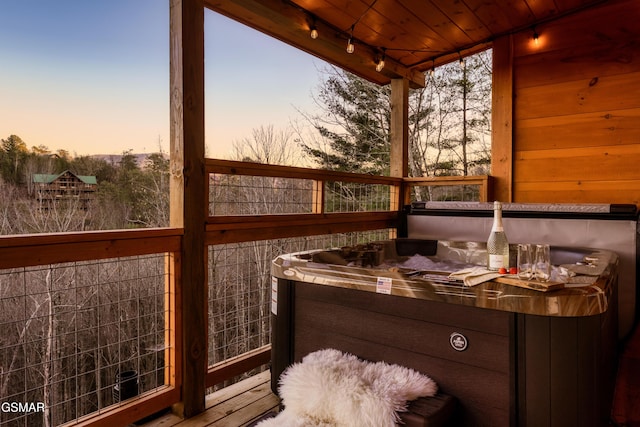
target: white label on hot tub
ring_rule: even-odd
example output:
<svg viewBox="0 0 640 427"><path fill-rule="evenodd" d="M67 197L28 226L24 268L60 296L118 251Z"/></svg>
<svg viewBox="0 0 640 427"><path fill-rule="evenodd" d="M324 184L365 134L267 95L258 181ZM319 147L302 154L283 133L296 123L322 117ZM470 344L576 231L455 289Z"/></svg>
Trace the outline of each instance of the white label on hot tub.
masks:
<svg viewBox="0 0 640 427"><path fill-rule="evenodd" d="M392 278L386 277L378 277L377 279L377 283L376 292L378 293L387 294L391 294L392 280Z"/></svg>
<svg viewBox="0 0 640 427"><path fill-rule="evenodd" d="M278 281L277 277L273 276L272 275L271 288L271 311L273 314L277 316L277 310L278 294L277 289L278 285Z"/></svg>

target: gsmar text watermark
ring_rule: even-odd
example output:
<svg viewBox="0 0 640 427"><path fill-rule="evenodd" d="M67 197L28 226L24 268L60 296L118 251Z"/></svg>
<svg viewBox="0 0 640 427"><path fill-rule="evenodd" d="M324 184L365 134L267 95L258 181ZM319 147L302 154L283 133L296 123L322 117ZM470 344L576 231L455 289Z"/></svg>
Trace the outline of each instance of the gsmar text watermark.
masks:
<svg viewBox="0 0 640 427"><path fill-rule="evenodd" d="M17 402L14 401L10 402L0 402L0 413L29 413L44 412L45 408L44 402Z"/></svg>

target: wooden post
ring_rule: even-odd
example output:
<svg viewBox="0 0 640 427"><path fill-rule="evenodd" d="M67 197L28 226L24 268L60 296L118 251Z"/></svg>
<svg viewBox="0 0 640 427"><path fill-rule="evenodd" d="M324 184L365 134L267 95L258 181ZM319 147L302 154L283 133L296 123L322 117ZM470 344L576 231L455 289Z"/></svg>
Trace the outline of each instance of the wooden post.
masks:
<svg viewBox="0 0 640 427"><path fill-rule="evenodd" d="M182 272L175 269L180 268L180 253L168 253L165 257L165 286L164 303L165 345L164 356L165 360L164 365L164 384L174 387L179 387L182 380L181 376L182 368L177 366L182 362L181 356L183 353L181 349L182 320L181 313L176 309L181 300L178 297L180 290L175 286L181 283L179 275Z"/></svg>
<svg viewBox="0 0 640 427"><path fill-rule="evenodd" d="M182 246L180 285L176 287L182 291L178 309L182 315L182 416L190 417L203 411L205 407L205 381L207 366L207 303L206 280L206 256L204 240L204 226L206 221L204 150L204 8L202 0L170 0L170 89L171 153L170 221L172 227L182 227L184 231Z"/></svg>
<svg viewBox="0 0 640 427"><path fill-rule="evenodd" d="M311 213L324 213L324 207L325 193L324 189L325 185L325 180L313 180L313 193Z"/></svg>
<svg viewBox="0 0 640 427"><path fill-rule="evenodd" d="M390 176L395 177L408 177L408 103L409 81L406 79L392 79L391 84L391 121L390 125L391 135L390 168ZM391 193L391 210L399 210L407 201L402 188L397 191Z"/></svg>
<svg viewBox="0 0 640 427"><path fill-rule="evenodd" d="M493 131L492 144L491 174L494 180L493 195L494 200L513 202L513 45L512 36L505 36L495 40L493 46L492 117L492 127Z"/></svg>

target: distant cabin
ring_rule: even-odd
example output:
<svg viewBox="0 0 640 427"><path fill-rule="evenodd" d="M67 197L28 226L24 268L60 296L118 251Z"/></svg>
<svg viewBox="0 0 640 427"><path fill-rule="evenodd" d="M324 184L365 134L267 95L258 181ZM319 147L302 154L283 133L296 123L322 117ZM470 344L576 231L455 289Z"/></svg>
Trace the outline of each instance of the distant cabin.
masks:
<svg viewBox="0 0 640 427"><path fill-rule="evenodd" d="M67 170L57 175L45 174L33 174L32 179L34 194L37 200L40 201L43 208L48 209L54 202L65 201L69 202L76 201L79 209L86 210L97 188L97 181L95 176L89 176L77 175Z"/></svg>

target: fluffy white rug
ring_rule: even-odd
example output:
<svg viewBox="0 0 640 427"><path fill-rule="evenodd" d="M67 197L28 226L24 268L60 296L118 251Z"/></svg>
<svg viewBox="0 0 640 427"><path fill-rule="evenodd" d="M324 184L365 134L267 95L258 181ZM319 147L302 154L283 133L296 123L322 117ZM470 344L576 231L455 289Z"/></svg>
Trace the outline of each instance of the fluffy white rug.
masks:
<svg viewBox="0 0 640 427"><path fill-rule="evenodd" d="M407 402L422 396L433 396L437 391L437 384L425 375L405 367L379 362L375 363L363 361L354 356L331 348L308 354L302 361L289 367L280 378L279 390L284 408L276 417L263 421L255 427L395 427L399 421L398 412L406 411Z"/></svg>

